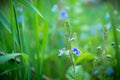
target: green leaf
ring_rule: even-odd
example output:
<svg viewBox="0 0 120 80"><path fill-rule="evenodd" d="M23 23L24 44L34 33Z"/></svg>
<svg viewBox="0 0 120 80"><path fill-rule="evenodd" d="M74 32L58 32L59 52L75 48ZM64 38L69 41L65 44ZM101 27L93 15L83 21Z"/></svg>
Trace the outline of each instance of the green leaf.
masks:
<svg viewBox="0 0 120 80"><path fill-rule="evenodd" d="M75 66L75 70L76 80L82 80L82 77L84 72L82 66L78 65L79 66ZM73 66L70 66L67 71L66 75L65 75L68 80L74 80L74 71Z"/></svg>
<svg viewBox="0 0 120 80"><path fill-rule="evenodd" d="M28 60L28 56L26 54L22 53L13 53L15 54L11 53L13 54L7 54L0 56L0 64L2 64L8 61L9 61L9 60L21 55L27 62Z"/></svg>
<svg viewBox="0 0 120 80"><path fill-rule="evenodd" d="M45 22L45 19L41 13L27 0L19 0L19 2L23 4L25 6L31 10L31 12L36 12Z"/></svg>
<svg viewBox="0 0 120 80"><path fill-rule="evenodd" d="M11 28L10 24L6 18L1 12L0 10L0 21L5 27L9 32L10 34L11 32Z"/></svg>
<svg viewBox="0 0 120 80"><path fill-rule="evenodd" d="M83 79L81 80L90 80L90 74L88 72L84 72Z"/></svg>
<svg viewBox="0 0 120 80"><path fill-rule="evenodd" d="M80 62L88 61L96 59L95 58L95 56L89 53L82 53L77 59L75 62L76 64Z"/></svg>
<svg viewBox="0 0 120 80"><path fill-rule="evenodd" d="M81 65L76 65L75 68L75 74L74 73L73 66L70 66L67 71L66 75L65 75L68 80L74 80L74 75L76 76L75 79L76 80L90 80L90 74L88 72L84 71Z"/></svg>

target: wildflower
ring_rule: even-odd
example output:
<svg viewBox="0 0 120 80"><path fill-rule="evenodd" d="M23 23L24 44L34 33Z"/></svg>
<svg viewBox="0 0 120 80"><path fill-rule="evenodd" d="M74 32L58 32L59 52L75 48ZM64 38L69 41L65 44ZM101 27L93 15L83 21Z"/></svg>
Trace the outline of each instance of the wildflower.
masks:
<svg viewBox="0 0 120 80"><path fill-rule="evenodd" d="M110 19L110 16L108 12L107 12L105 16L105 19L108 20Z"/></svg>
<svg viewBox="0 0 120 80"><path fill-rule="evenodd" d="M63 37L64 36L64 32L60 32L60 36Z"/></svg>
<svg viewBox="0 0 120 80"><path fill-rule="evenodd" d="M97 67L93 73L93 75L97 75L99 71L99 69Z"/></svg>
<svg viewBox="0 0 120 80"><path fill-rule="evenodd" d="M70 51L68 49L66 52L66 55L69 55Z"/></svg>
<svg viewBox="0 0 120 80"><path fill-rule="evenodd" d="M53 6L51 10L52 12L56 12L58 8L58 5L56 4L54 5Z"/></svg>
<svg viewBox="0 0 120 80"><path fill-rule="evenodd" d="M19 8L16 10L20 13L24 12L23 11L23 8Z"/></svg>
<svg viewBox="0 0 120 80"><path fill-rule="evenodd" d="M61 10L60 13L60 18L62 19L66 19L68 16L67 12L65 10Z"/></svg>
<svg viewBox="0 0 120 80"><path fill-rule="evenodd" d="M76 47L75 46L72 50L73 53L78 56L79 55L81 54L80 50Z"/></svg>
<svg viewBox="0 0 120 80"><path fill-rule="evenodd" d="M59 55L58 56L64 55L62 54L65 52L65 48L61 48L63 49L59 50Z"/></svg>
<svg viewBox="0 0 120 80"><path fill-rule="evenodd" d="M59 40L57 43L58 45L63 46L65 44L63 40Z"/></svg>
<svg viewBox="0 0 120 80"><path fill-rule="evenodd" d="M114 71L112 67L110 67L106 70L108 71L106 72L108 76L109 76L114 73Z"/></svg>
<svg viewBox="0 0 120 80"><path fill-rule="evenodd" d="M19 24L20 22L21 24L22 20L23 17L22 16L18 16L17 20Z"/></svg>
<svg viewBox="0 0 120 80"><path fill-rule="evenodd" d="M106 28L109 29L111 28L111 22L110 22L106 24Z"/></svg>

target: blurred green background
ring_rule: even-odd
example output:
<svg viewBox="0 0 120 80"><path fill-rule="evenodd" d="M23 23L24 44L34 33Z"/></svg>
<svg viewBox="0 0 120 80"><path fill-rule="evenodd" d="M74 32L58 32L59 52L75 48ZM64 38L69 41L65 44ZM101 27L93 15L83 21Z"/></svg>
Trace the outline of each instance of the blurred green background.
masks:
<svg viewBox="0 0 120 80"><path fill-rule="evenodd" d="M119 59L120 47L120 36L119 38L120 31L120 27L119 23L120 21L119 8L120 0L1 0L0 3L0 79L3 80L60 80L67 80L66 76L67 72L68 68L70 69L71 63L68 56L62 55L64 56L58 56L60 49L66 47L66 43L65 32L66 31L65 24L66 20L70 22L71 37L78 36L71 46L77 46L81 50L82 54L86 53L91 55L80 56L74 56L75 62L77 61L76 65L80 65L79 78L78 80L119 80L120 71L119 67L120 67ZM91 58L92 55L95 58ZM72 78L68 80L73 80Z"/></svg>

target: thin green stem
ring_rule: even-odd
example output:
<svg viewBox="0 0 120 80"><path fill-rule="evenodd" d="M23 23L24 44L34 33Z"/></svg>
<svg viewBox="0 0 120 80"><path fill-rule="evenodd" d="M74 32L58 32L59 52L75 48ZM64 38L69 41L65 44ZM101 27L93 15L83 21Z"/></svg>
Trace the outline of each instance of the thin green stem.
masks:
<svg viewBox="0 0 120 80"><path fill-rule="evenodd" d="M70 38L70 26L69 22L66 22L66 30L67 28L66 34L66 38L67 50L69 50L70 56L70 60L73 66L74 76L74 80L76 80L75 65L73 59L73 57L71 51L71 44L69 40Z"/></svg>

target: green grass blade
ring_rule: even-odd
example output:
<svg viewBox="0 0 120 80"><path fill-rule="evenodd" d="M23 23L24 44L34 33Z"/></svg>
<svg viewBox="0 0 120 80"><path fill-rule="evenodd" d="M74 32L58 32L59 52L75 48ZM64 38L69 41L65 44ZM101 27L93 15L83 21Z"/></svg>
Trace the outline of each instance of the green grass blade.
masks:
<svg viewBox="0 0 120 80"><path fill-rule="evenodd" d="M20 53L13 53L15 54L11 53L13 54L7 54L0 56L0 64L2 64L8 61L9 61L9 60L21 55L27 62L28 60L28 56L26 54Z"/></svg>
<svg viewBox="0 0 120 80"><path fill-rule="evenodd" d="M44 17L43 16L38 10L37 4L36 7L34 6L28 1L27 0L19 0L20 3L23 4L25 7L29 8L31 11L34 12L35 14L37 14L35 20L36 20L36 23L35 24L36 24L36 43L38 44L36 46L37 46L36 51L37 51L37 58L38 58L38 62L37 62L38 64L37 65L38 67L37 67L38 73L37 73L39 77L39 74L40 74L40 77L42 77L42 72L43 70L42 70L42 67L43 67L44 51L45 50L45 46L47 42L47 37L48 37L48 25ZM43 20L44 31L43 31L43 35L44 37L43 36L42 45L41 45L41 49L40 49L40 45L39 45L39 37L38 37L38 24L40 24L38 23L39 21L38 21L41 18ZM39 58L39 52L42 53L40 54L40 58ZM40 73L39 73L39 67L40 67ZM39 16L40 18L38 18ZM40 62L39 60L41 60ZM37 15L39 15L37 16ZM40 50L42 50L40 51ZM39 2L39 1L38 1ZM41 59L40 59L41 58ZM40 65L40 66L39 65Z"/></svg>
<svg viewBox="0 0 120 80"><path fill-rule="evenodd" d="M10 24L7 19L1 12L0 10L0 22L5 25L5 27L9 32L10 34L11 32L11 28Z"/></svg>
<svg viewBox="0 0 120 80"><path fill-rule="evenodd" d="M40 70L42 75L43 62L44 56L45 47L47 42L48 34L48 26L46 22L45 25L44 34L43 32L44 36L43 41L42 43L41 54L41 69Z"/></svg>
<svg viewBox="0 0 120 80"><path fill-rule="evenodd" d="M1 13L1 10L0 13L0 22L3 24L10 34L12 33L11 30L11 26L9 22L5 16ZM18 43L15 36L14 39L14 40L18 47ZM0 27L1 27L1 26L0 25Z"/></svg>
<svg viewBox="0 0 120 80"><path fill-rule="evenodd" d="M45 19L41 13L27 0L19 0L20 4L21 3L25 6L32 10L32 11L36 13L44 20L45 20Z"/></svg>

